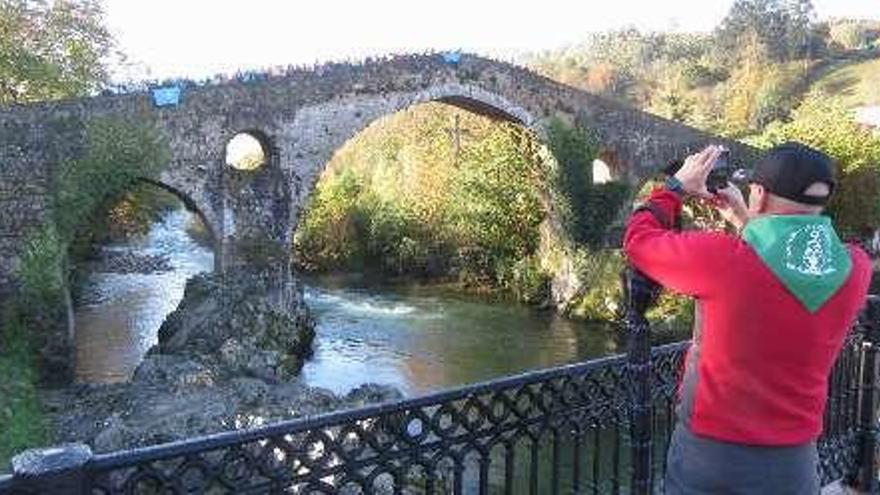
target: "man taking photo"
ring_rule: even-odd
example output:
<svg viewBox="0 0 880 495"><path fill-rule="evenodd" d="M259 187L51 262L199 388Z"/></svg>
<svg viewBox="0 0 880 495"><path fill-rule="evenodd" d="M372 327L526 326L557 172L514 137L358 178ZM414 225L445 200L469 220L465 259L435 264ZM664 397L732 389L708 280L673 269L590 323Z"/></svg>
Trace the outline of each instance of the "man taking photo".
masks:
<svg viewBox="0 0 880 495"><path fill-rule="evenodd" d="M821 434L829 373L848 332L864 304L871 277L871 262L864 250L841 242L828 217L821 215L835 189L832 160L825 154L795 142L773 147L756 166L750 178L748 205L739 189L731 185L711 194L705 183L714 163L725 150L713 145L687 158L682 166L630 219L624 238L624 250L631 264L664 287L696 298L697 311L693 338L681 384L677 423L668 452L665 488L667 494L818 494L816 438ZM718 232L676 231L685 195L710 200L727 220L743 232L738 236Z"/></svg>

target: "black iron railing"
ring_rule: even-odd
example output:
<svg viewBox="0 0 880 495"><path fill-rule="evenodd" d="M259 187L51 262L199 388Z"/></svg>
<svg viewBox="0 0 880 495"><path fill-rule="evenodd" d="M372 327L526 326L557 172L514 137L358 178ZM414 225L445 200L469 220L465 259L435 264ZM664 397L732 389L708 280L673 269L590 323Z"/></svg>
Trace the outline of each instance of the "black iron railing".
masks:
<svg viewBox="0 0 880 495"><path fill-rule="evenodd" d="M672 429L677 382L688 343L681 343L650 349L648 365L623 355L511 377L396 402L129 451L91 456L73 455L74 461L60 460L70 447L30 454L44 471L21 467L14 477L0 478L0 493L164 494L169 493L398 493L520 493L541 494L572 493L661 493L666 450ZM823 484L843 477L867 490L875 490L876 413L877 351L880 329L880 302L872 300L870 316L860 320L849 337L830 380L824 433L819 442L820 474Z"/></svg>

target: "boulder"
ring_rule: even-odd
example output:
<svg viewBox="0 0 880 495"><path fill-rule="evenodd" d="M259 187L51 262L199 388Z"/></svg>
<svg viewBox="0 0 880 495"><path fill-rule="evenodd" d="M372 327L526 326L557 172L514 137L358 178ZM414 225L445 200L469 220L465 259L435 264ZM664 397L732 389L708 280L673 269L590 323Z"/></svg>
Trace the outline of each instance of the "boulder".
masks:
<svg viewBox="0 0 880 495"><path fill-rule="evenodd" d="M311 347L314 336L314 322L298 290L290 289L279 295L275 284L268 283L262 273L239 268L220 274L201 274L188 281L183 300L175 311L168 316L159 330L159 345L150 352L156 354L184 354L195 358L221 377L249 376L271 381L283 381L296 375L301 367L304 359L311 354Z"/></svg>

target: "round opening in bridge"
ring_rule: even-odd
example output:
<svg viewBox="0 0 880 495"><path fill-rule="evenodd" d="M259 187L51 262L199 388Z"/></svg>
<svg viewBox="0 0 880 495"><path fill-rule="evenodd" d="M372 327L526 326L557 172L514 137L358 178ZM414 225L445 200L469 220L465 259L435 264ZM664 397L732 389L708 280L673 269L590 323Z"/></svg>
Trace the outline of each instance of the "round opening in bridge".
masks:
<svg viewBox="0 0 880 495"><path fill-rule="evenodd" d="M226 164L238 170L247 171L252 171L258 169L264 165L267 160L265 147L259 138L252 134L248 133L239 133L232 138L228 143L226 147Z"/></svg>
<svg viewBox="0 0 880 495"><path fill-rule="evenodd" d="M606 163L600 159L595 159L592 164L593 183L598 184L602 184L610 182L613 180L611 173L611 170L607 163Z"/></svg>

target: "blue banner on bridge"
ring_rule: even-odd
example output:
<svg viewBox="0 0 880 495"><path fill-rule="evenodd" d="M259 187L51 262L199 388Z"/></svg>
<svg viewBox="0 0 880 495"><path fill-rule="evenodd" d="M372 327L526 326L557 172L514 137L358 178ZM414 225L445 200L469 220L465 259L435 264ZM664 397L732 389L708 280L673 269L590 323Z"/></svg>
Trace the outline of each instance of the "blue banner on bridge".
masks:
<svg viewBox="0 0 880 495"><path fill-rule="evenodd" d="M172 106L176 106L180 103L181 89L179 86L168 86L164 87L153 88L151 91L154 104L158 107Z"/></svg>

